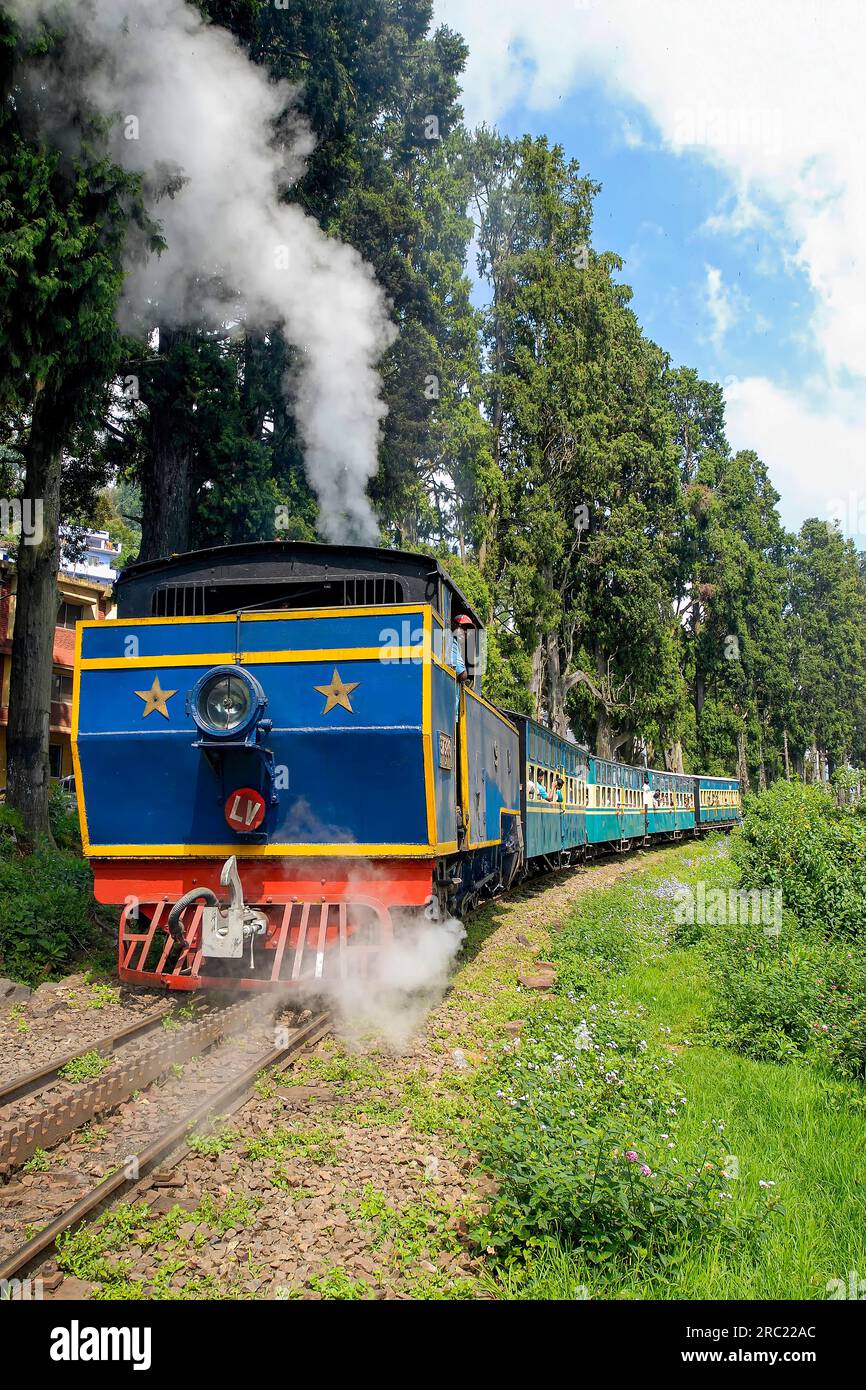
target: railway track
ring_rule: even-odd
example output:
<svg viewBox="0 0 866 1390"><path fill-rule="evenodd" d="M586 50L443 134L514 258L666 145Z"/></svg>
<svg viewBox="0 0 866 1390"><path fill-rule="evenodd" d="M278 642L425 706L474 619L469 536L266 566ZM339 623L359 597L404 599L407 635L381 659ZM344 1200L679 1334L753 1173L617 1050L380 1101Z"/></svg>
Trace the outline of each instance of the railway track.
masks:
<svg viewBox="0 0 866 1390"><path fill-rule="evenodd" d="M206 1134L244 1104L257 1078L263 1070L283 1070L290 1066L297 1055L310 1047L330 1030L330 1014L322 1012L287 1029L285 1039L257 1054L233 1076L204 1098L192 1111L185 1109L182 1115L174 1119L137 1151L133 1173L127 1164L108 1174L23 1244L0 1261L0 1281L19 1279L52 1248L59 1235L82 1222L93 1218L109 1203L121 1195L145 1190L183 1160L190 1150L188 1141L194 1135Z"/></svg>
<svg viewBox="0 0 866 1390"><path fill-rule="evenodd" d="M0 1174L6 1175L29 1160L39 1150L48 1149L96 1117L116 1108L170 1070L211 1049L222 1037L243 1027L250 1014L250 1004L238 1003L214 1009L136 1049L131 1046L164 1023L174 1011L168 1009L46 1067L11 1080L0 1091L0 1107L25 1101L25 1109L0 1123ZM61 1072L67 1065L94 1051L113 1062L99 1076L79 1082L65 1081ZM117 1066L114 1061L114 1053L120 1052ZM47 1093L40 1104L41 1092Z"/></svg>
<svg viewBox="0 0 866 1390"><path fill-rule="evenodd" d="M163 1021L177 1011L173 1006L167 1005L143 1020L130 1025L66 1055L59 1060L27 1073L22 1073L0 1083L0 1108L22 1099L59 1078L62 1068L82 1057L85 1053L94 1051L104 1057L112 1054L125 1044L143 1036L163 1025Z"/></svg>

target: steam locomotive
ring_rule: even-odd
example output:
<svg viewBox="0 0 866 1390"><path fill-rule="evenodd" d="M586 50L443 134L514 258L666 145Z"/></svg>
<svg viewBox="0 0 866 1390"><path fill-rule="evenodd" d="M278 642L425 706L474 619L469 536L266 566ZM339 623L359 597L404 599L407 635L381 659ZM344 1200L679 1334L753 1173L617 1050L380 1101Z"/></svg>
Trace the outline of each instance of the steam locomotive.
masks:
<svg viewBox="0 0 866 1390"><path fill-rule="evenodd" d="M530 872L566 865L595 853L731 827L739 817L739 784L730 778L684 776L596 758L526 716L499 709L482 692L484 629L475 611L443 569L427 556L380 549L289 542L267 542L210 549L131 565L116 582L117 619L77 625L72 738L80 823L99 902L121 905L118 964L121 979L176 989L286 987L364 969L401 923L460 915Z"/></svg>

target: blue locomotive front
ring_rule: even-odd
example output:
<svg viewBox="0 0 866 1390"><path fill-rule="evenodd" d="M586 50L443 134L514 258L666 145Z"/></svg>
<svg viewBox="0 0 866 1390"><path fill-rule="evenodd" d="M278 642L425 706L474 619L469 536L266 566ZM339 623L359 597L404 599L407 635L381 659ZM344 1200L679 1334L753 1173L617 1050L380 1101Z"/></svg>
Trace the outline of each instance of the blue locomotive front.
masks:
<svg viewBox="0 0 866 1390"><path fill-rule="evenodd" d="M349 547L273 542L196 553L130 567L118 582L118 619L78 625L72 739L82 834L99 901L122 905L118 965L122 979L192 990L204 984L283 985L346 970L353 951L362 963L405 920L459 910L481 893L511 882L522 864L519 751L515 727L480 693L480 622L459 591L429 557Z"/></svg>

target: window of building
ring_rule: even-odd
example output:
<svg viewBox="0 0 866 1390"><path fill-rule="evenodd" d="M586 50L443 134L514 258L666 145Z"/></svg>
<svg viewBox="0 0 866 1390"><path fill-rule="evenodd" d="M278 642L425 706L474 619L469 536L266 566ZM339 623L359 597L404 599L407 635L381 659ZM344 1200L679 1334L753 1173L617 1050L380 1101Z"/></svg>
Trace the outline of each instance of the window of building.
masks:
<svg viewBox="0 0 866 1390"><path fill-rule="evenodd" d="M83 616L83 610L81 605L64 600L61 602L57 619L57 626L67 629L74 629L78 621L82 620Z"/></svg>
<svg viewBox="0 0 866 1390"><path fill-rule="evenodd" d="M62 774L62 745L58 743L50 743L49 748L49 768L51 777L60 778Z"/></svg>
<svg viewBox="0 0 866 1390"><path fill-rule="evenodd" d="M59 671L54 671L52 675L52 687L51 698L53 702L62 702L67 703L71 702L73 694L73 676L71 672Z"/></svg>

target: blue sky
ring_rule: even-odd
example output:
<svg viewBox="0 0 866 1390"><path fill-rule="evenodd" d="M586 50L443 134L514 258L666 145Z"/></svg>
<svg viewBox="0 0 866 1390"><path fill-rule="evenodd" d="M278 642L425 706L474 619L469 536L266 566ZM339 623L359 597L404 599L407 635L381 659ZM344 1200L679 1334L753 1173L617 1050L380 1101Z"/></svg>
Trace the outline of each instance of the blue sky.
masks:
<svg viewBox="0 0 866 1390"><path fill-rule="evenodd" d="M468 121L488 120L510 135L545 133L604 186L596 204L594 246L619 252L642 327L674 358L725 384L729 437L734 447L753 447L764 457L780 495L783 520L795 529L808 514L837 521L866 549L866 128L863 64L866 59L866 5L847 0L759 0L552 0L436 0L437 17L462 33L471 48L463 95Z"/></svg>
<svg viewBox="0 0 866 1390"><path fill-rule="evenodd" d="M517 103L497 122L505 134L545 134L580 162L583 172L603 184L595 209L594 244L598 250L615 250L626 261L621 278L635 290L635 308L646 332L679 362L697 367L703 376L716 380L782 370L793 383L821 365L813 344L797 340L801 316L812 298L805 274L797 268L784 273L774 262L761 263L761 236L756 230L737 238L721 235L706 224L729 195L725 176L695 155L675 155L649 143L629 144L642 138L640 117L632 113L624 124L622 107L597 90L589 98L560 101L546 114ZM716 270L738 316L735 328L722 336L709 303L709 267ZM779 340L786 342L785 359L779 360Z"/></svg>

